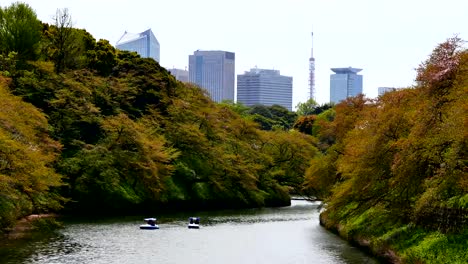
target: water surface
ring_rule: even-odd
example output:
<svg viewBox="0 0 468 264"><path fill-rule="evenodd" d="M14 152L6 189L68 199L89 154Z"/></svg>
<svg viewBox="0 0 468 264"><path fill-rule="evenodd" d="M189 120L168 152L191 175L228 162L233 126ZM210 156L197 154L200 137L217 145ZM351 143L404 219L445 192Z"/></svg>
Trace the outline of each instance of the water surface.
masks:
<svg viewBox="0 0 468 264"><path fill-rule="evenodd" d="M192 264L227 263L267 263L271 264L298 263L377 263L376 261L320 226L318 220L318 204L304 201L292 201L292 205L288 207L239 210L231 210L170 214L158 216L137 216L96 220L84 219L65 222L65 226L56 233L22 243L3 246L0 250L0 263L135 263L188 263ZM157 217L160 230L139 230L143 217ZM188 216L201 216L201 229L187 229L187 221Z"/></svg>

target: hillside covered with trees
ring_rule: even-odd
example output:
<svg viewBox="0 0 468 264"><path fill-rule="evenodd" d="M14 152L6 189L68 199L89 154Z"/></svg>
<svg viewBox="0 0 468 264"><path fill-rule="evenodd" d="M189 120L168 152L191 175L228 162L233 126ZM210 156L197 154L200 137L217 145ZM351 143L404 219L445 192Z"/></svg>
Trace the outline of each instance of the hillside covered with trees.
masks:
<svg viewBox="0 0 468 264"><path fill-rule="evenodd" d="M105 40L97 41L84 30L72 28L68 10L58 10L52 26L38 21L32 9L24 4L18 3L0 10L0 90L2 97L0 112L0 184L2 191L0 198L0 216L2 228L9 226L18 218L28 214L59 210L66 213L131 213L181 208L226 208L289 205L291 191L300 191L308 161L317 153L314 137L285 129L294 122L295 114L280 107L263 107L265 111L275 113L267 118L252 112L243 116L235 111L236 104L215 104L201 88L179 82L165 69L152 59L139 58L138 54L116 50ZM266 126L263 130L255 118L264 120Z"/></svg>

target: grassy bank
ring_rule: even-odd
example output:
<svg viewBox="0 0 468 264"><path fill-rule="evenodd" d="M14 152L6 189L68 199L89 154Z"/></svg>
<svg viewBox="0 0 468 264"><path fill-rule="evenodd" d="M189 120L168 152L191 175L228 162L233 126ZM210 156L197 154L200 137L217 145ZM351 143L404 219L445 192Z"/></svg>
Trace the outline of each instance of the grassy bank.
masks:
<svg viewBox="0 0 468 264"><path fill-rule="evenodd" d="M368 251L372 254L378 257L381 261L391 263L438 263L468 263L468 229L466 228L461 231L456 232L442 232L438 230L431 230L420 227L413 224L405 224L394 217L390 212L376 208L372 208L360 214L346 219L348 220L338 222L331 220L330 214L326 211L321 214L320 219L320 223L328 229L335 232L348 241Z"/></svg>

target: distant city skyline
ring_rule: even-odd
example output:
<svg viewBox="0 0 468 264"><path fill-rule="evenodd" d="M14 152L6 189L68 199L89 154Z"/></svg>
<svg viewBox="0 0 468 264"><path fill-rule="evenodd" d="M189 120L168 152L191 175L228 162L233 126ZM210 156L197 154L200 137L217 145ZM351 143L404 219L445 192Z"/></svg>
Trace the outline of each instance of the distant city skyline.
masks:
<svg viewBox="0 0 468 264"><path fill-rule="evenodd" d="M413 85L418 65L426 60L436 45L457 34L460 38L468 40L468 1L452 0L439 1L433 0L402 0L386 1L364 0L357 1L337 0L324 1L314 0L246 0L228 1L202 0L195 1L183 0L162 1L136 0L95 1L87 0L22 0L33 8L41 21L51 24L57 8L68 8L75 27L87 29L97 40L106 39L114 46L124 31L139 32L150 27L161 44L161 65L168 69L188 67L187 56L197 49L212 50L228 50L236 53L236 73L241 73L255 65L268 69L281 69L282 74L293 77L293 106L309 98L309 85L310 31L314 31L315 84L317 101L323 103L329 102L329 81L330 67L354 65L364 68L363 92L370 97L377 97L377 87L404 87ZM8 6L17 0L3 0L0 6Z"/></svg>

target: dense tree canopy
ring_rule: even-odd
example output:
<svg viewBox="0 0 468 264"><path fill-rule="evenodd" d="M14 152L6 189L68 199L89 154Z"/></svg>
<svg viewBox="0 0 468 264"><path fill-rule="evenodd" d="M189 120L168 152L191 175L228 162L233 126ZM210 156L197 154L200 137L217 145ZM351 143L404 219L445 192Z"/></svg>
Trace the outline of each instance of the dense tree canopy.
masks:
<svg viewBox="0 0 468 264"><path fill-rule="evenodd" d="M35 107L10 94L6 88L7 80L0 76L0 187L1 191L0 198L0 226L6 226L19 217L34 212L44 212L51 209L59 209L62 205L63 200L51 189L61 186L61 177L52 167L61 147L59 143L51 139L48 135L48 124L45 116Z"/></svg>
<svg viewBox="0 0 468 264"><path fill-rule="evenodd" d="M261 129L264 130L282 129L286 130L292 128L293 125L296 119L296 114L283 107L279 105L266 106L262 105L253 105L248 111L249 118L259 124Z"/></svg>

